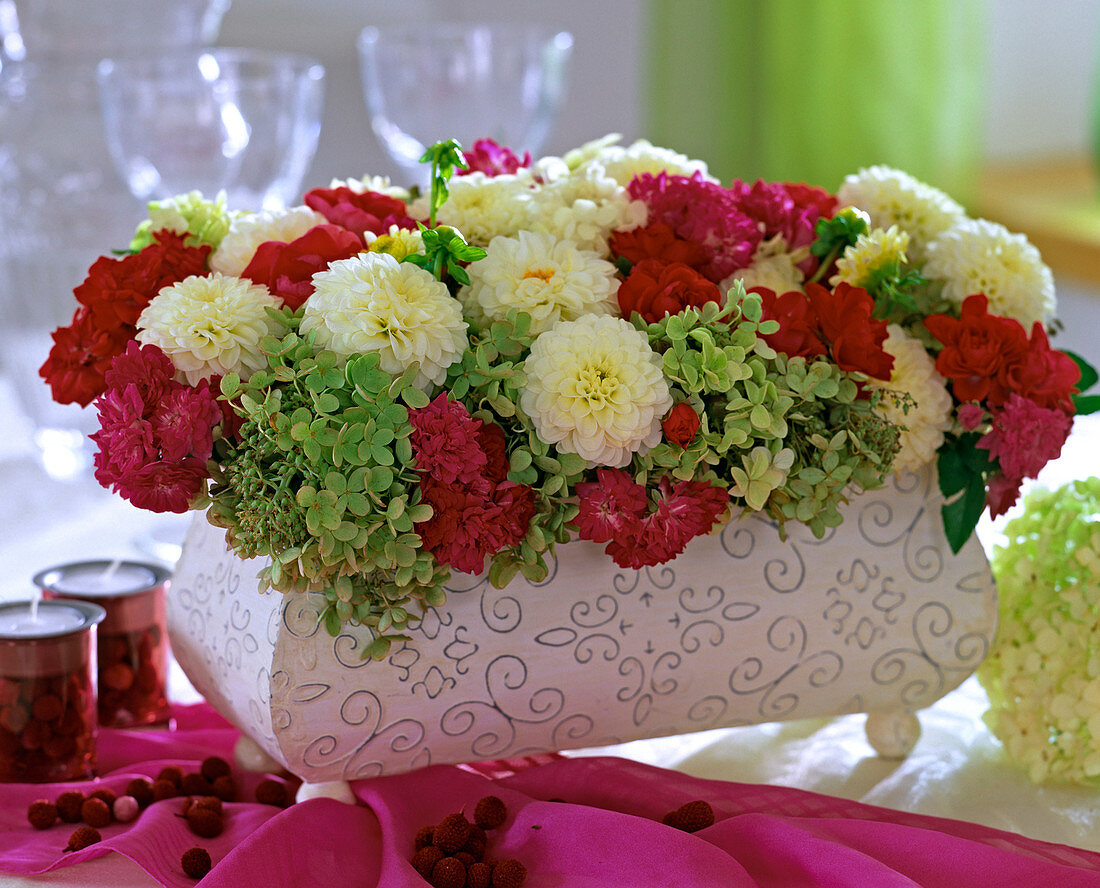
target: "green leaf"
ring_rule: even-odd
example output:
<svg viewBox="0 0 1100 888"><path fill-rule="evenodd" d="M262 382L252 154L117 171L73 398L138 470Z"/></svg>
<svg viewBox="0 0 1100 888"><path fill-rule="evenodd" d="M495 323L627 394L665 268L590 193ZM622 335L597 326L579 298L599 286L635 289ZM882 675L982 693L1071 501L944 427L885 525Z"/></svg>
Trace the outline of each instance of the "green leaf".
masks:
<svg viewBox="0 0 1100 888"><path fill-rule="evenodd" d="M1074 395L1072 398L1077 415L1089 415L1100 411L1100 395Z"/></svg>
<svg viewBox="0 0 1100 888"><path fill-rule="evenodd" d="M971 537L984 509L986 500L985 482L979 479L968 486L962 495L944 505L941 510L946 537L953 553L957 554Z"/></svg>
<svg viewBox="0 0 1100 888"><path fill-rule="evenodd" d="M1100 376L1095 368L1082 357L1073 351L1067 350L1063 350L1065 354L1071 358L1077 365L1081 373L1080 381L1078 381L1077 388L1083 393L1096 384Z"/></svg>

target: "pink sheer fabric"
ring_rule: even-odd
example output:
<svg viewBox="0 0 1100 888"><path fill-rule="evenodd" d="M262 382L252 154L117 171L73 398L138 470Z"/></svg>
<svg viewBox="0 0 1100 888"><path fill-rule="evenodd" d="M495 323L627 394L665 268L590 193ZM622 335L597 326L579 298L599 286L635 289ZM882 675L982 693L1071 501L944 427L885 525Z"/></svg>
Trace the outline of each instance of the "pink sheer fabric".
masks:
<svg viewBox="0 0 1100 888"><path fill-rule="evenodd" d="M479 799L491 793L505 800L510 814L504 826L490 835L490 854L519 859L528 867L527 888L608 888L675 885L679 888L830 886L837 888L932 888L1033 886L1100 886L1100 854L1034 840L974 824L905 813L798 790L700 779L622 759L543 756L466 766L435 766L408 774L354 782L358 807L317 799L282 810L248 801L226 804L225 833L211 840L194 837L179 816L180 798L154 803L133 824L107 826L102 842L77 853L61 853L74 826L63 824L35 832L24 818L29 803L73 787L87 793L100 784L120 792L133 776L153 777L167 764L194 771L209 754L230 758L237 733L206 706L178 709L176 730L102 731L100 741L101 779L93 783L0 786L0 872L35 874L115 852L132 859L164 887L196 884L180 871L180 856L189 846L205 846L216 863L203 888L337 884L347 888L422 888L426 883L410 865L416 830L460 809L470 813ZM694 799L706 799L715 810L716 824L692 835L661 825L662 815ZM250 799L261 775L237 774L241 799Z"/></svg>

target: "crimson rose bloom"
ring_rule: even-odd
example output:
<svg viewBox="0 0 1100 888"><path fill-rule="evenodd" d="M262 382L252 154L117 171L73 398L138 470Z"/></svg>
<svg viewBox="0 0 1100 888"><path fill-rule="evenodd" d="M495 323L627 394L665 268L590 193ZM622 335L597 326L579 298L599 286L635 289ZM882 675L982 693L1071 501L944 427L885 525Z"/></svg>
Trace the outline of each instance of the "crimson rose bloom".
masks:
<svg viewBox="0 0 1100 888"><path fill-rule="evenodd" d="M707 302L721 303L721 294L717 286L690 267L681 263L670 263L655 259L646 259L634 266L629 276L620 286L618 292L618 301L624 316L628 318L636 311L649 323L657 322L666 315L677 314L687 306L700 307Z"/></svg>
<svg viewBox="0 0 1100 888"><path fill-rule="evenodd" d="M1051 348L1045 330L1040 322L1034 322L1027 350L1019 360L1004 367L998 376L998 380L1011 392L1018 394L1042 407L1059 409L1069 415L1075 412L1071 396L1078 392L1077 385L1080 379L1080 369L1071 357L1060 351Z"/></svg>
<svg viewBox="0 0 1100 888"><path fill-rule="evenodd" d="M74 290L79 306L69 326L60 328L52 334L53 346L39 373L50 385L53 398L60 403L77 403L84 407L105 391L104 375L112 359L123 352L136 333L136 323L141 313L160 289L197 274L205 274L210 246L190 247L185 245L185 236L163 230L156 233L153 241L139 252L119 258L101 257L93 263L85 280Z"/></svg>
<svg viewBox="0 0 1100 888"><path fill-rule="evenodd" d="M691 405L685 402L679 402L673 406L669 414L662 422L662 428L666 440L683 448L687 447L695 437L700 427L701 423L699 415Z"/></svg>
<svg viewBox="0 0 1100 888"><path fill-rule="evenodd" d="M1023 327L1016 320L988 314L988 298L983 294L973 294L963 301L959 319L945 314L930 315L924 319L925 328L945 346L936 359L937 372L953 381L953 394L958 401L987 401L995 407L1004 403L1010 391L1005 382L1005 369L1025 359L1028 348L1028 341Z"/></svg>
<svg viewBox="0 0 1100 888"><path fill-rule="evenodd" d="M273 241L262 243L241 276L266 286L274 295L282 298L286 307L297 310L313 292L312 274L323 270L334 261L353 257L363 250L363 243L357 235L337 225L323 224L314 227L298 238L288 243Z"/></svg>
<svg viewBox="0 0 1100 888"><path fill-rule="evenodd" d="M404 202L396 198L373 191L357 192L346 186L340 186L335 188L319 188L309 191L304 197L305 204L323 215L331 223L359 235L366 231L379 235L387 234L391 225L395 224L400 228L415 230L416 222L407 215L407 208Z"/></svg>
<svg viewBox="0 0 1100 888"><path fill-rule="evenodd" d="M824 339L828 342L832 359L842 370L860 372L877 379L890 380L894 358L882 347L888 335L887 323L870 316L874 306L873 298L863 288L855 287L843 282L831 291L818 283L806 283L806 293Z"/></svg>
<svg viewBox="0 0 1100 888"><path fill-rule="evenodd" d="M614 233L609 242L612 253L617 257L621 257L636 265L647 259L659 259L666 262L682 263L698 270L708 261L708 251L699 243L678 237L670 226L658 222L636 229Z"/></svg>
<svg viewBox="0 0 1100 888"><path fill-rule="evenodd" d="M761 297L764 320L774 320L779 322L780 328L776 333L762 334L762 338L773 348L792 357L812 358L826 354L826 348L819 335L816 315L805 295L799 291L790 291L778 296L772 290L762 287L754 287L749 290Z"/></svg>

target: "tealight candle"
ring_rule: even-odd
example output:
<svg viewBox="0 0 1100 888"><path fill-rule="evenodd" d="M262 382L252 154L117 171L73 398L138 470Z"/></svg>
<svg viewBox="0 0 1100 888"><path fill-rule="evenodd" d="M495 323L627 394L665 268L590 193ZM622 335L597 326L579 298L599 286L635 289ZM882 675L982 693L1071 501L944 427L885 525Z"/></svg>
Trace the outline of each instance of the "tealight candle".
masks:
<svg viewBox="0 0 1100 888"><path fill-rule="evenodd" d="M35 601L11 602L0 606L0 780L24 782L58 781L93 777L95 769L96 704L92 651L96 627L106 616L103 608L88 602Z"/></svg>
<svg viewBox="0 0 1100 888"><path fill-rule="evenodd" d="M98 632L98 708L100 725L116 727L151 724L166 721L169 715L166 687L168 663L168 652L164 595L169 573L158 565L123 560L73 562L42 571L33 578L47 598L89 601L102 605L107 614Z"/></svg>

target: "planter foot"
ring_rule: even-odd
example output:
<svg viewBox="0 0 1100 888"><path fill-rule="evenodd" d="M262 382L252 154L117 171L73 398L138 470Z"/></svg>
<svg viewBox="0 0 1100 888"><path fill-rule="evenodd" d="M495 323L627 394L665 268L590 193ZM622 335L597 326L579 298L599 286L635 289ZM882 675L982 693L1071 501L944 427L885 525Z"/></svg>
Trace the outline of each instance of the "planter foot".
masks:
<svg viewBox="0 0 1100 888"><path fill-rule="evenodd" d="M234 758L237 766L243 770L259 773L276 773L282 770L282 765L271 756L249 737L242 735L236 743L234 749Z"/></svg>
<svg viewBox="0 0 1100 888"><path fill-rule="evenodd" d="M303 782L299 788L296 797L296 802L301 802L315 798L327 798L353 805L358 802L347 781L327 781L325 782L313 783Z"/></svg>
<svg viewBox="0 0 1100 888"><path fill-rule="evenodd" d="M906 711L869 713L864 727L868 741L880 757L887 759L904 759L913 748L919 738L921 730L919 720L914 713Z"/></svg>

